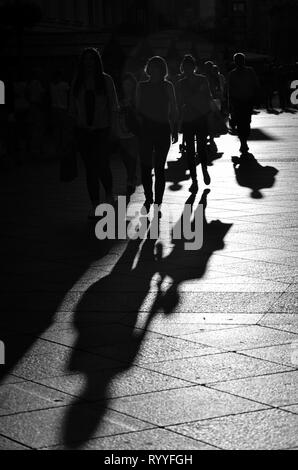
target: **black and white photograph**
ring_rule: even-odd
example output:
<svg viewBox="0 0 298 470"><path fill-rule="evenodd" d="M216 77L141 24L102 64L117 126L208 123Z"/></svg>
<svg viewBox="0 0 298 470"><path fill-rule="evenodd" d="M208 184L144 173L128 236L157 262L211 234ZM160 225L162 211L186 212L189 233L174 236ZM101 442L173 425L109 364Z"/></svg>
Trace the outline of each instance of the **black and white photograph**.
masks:
<svg viewBox="0 0 298 470"><path fill-rule="evenodd" d="M198 465L202 451L285 451L298 449L298 35L298 0L0 0L0 262L0 451L99 451L98 464L135 468L144 465Z"/></svg>

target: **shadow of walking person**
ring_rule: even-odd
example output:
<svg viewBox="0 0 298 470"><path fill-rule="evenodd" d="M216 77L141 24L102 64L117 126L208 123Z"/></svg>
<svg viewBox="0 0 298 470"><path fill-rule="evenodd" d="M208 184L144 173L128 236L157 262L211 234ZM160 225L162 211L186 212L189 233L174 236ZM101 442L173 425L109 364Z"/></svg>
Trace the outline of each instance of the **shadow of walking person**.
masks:
<svg viewBox="0 0 298 470"><path fill-rule="evenodd" d="M261 191L263 189L272 188L275 184L275 178L278 173L277 169L273 167L267 166L266 167L262 166L252 154L248 154L241 157L232 157L236 178L237 181L240 186L249 188L252 190L251 197L255 199L261 199L264 197Z"/></svg>
<svg viewBox="0 0 298 470"><path fill-rule="evenodd" d="M145 336L151 317L150 313L143 329L135 329L139 311L150 290L151 281L157 269L157 262L154 252L156 240L146 239L142 244L140 239L130 241L123 255L115 266L110 274L93 285L86 292L76 308L74 322L78 335L68 367L69 371L76 374L82 374L85 378L85 385L79 399L74 401L65 418L63 432L63 441L65 446L69 448L78 448L92 437L103 421L107 407L108 390L115 378L131 367L139 351ZM94 353L94 361L82 360L82 351L88 351ZM95 317L92 324L86 325L84 318L88 312L93 312ZM93 403L94 408L93 413L88 412L81 403ZM122 318L127 315L129 319L125 326L120 323ZM110 320L103 320L106 315L110 316Z"/></svg>
<svg viewBox="0 0 298 470"><path fill-rule="evenodd" d="M209 262L214 252L225 249L224 241L225 237L231 228L233 224L225 224L218 220L208 223L206 218L207 200L210 190L205 190L197 207L195 213L202 208L202 218L203 228L202 232L203 236L203 242L201 248L194 251L186 249L186 242L190 242L184 238L173 239L174 247L171 254L161 260L159 270L161 280L169 276L172 280L172 284L165 293L160 292L155 301L154 309L157 311L163 310L164 314L173 314L180 300L179 289L183 282L194 280L198 281L203 278L207 271ZM178 224L185 223L185 217L189 216L189 212L185 210ZM192 223L192 231L194 234L194 240L197 235L198 226L195 228L195 218ZM193 207L195 196L191 196L188 200L185 207L187 210L187 204ZM160 260L163 257L159 255Z"/></svg>
<svg viewBox="0 0 298 470"><path fill-rule="evenodd" d="M182 182L190 180L190 175L187 175L187 168L186 159L184 153L175 161L170 161L167 166L166 173L166 181L172 184L168 188L173 192L177 192L181 190L182 186Z"/></svg>
<svg viewBox="0 0 298 470"><path fill-rule="evenodd" d="M195 251L186 251L186 242L192 242L191 237L182 235L179 239L173 239L174 249L168 256L164 257L161 243L156 244L156 239L147 233L148 238L142 245L141 240L130 241L124 253L110 274L93 285L87 291L77 306L75 313L74 324L78 334L76 342L73 346L73 354L68 367L71 373L82 374L86 381L80 397L73 402L65 417L63 431L63 441L65 446L73 449L78 448L95 435L105 419L110 389L118 376L131 368L140 352L151 323L158 313L170 314L174 312L180 300L179 287L183 282L192 279L197 280L203 277L207 269L209 260L214 252L224 248L224 239L231 226L217 221L207 222L205 213L207 205L207 196L210 191L205 191L196 211L200 210L203 217L200 221L204 234L204 243ZM191 223L195 196L191 196L177 225L187 217ZM137 323L140 310L148 312L141 328ZM92 324L86 325L84 318L89 312L93 312L95 317ZM93 353L92 361L82 359L82 350ZM163 281L169 277L173 280L167 286L167 290L162 290ZM155 274L160 279L156 283L157 290L152 290L152 281ZM157 214L151 225L156 227L159 219ZM89 404L89 411L80 403ZM104 320L105 315L110 316L110 320ZM199 229L197 224L194 229Z"/></svg>

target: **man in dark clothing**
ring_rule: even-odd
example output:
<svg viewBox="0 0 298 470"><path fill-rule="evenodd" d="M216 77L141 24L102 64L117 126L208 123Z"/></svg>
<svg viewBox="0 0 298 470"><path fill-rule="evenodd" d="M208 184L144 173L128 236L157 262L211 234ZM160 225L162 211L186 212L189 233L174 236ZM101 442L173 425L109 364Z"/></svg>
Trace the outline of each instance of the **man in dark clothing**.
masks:
<svg viewBox="0 0 298 470"><path fill-rule="evenodd" d="M240 154L247 154L249 150L247 142L251 129L251 119L253 112L254 101L255 101L259 88L257 76L252 68L245 65L246 60L244 54L239 53L234 56L234 62L236 67L229 75L229 98L233 121L237 127L238 135L241 143Z"/></svg>
<svg viewBox="0 0 298 470"><path fill-rule="evenodd" d="M188 165L193 184L190 189L191 194L198 192L198 186L195 155L195 139L197 139L198 145L198 151L201 162L204 181L207 186L211 183L208 171L207 150L208 124L208 114L211 109L211 100L212 98L208 82L205 76L196 74L196 63L194 58L190 55L186 55L182 61L181 70L184 74L184 78L179 81L176 86L176 92L179 115L179 119L182 123L182 130L185 140Z"/></svg>

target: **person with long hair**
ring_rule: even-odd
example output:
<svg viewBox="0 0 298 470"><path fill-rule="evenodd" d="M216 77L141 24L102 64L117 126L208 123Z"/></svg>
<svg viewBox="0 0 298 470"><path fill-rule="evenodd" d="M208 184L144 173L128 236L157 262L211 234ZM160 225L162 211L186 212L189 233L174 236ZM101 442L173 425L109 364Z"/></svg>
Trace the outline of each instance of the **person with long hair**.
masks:
<svg viewBox="0 0 298 470"><path fill-rule="evenodd" d="M95 48L88 48L83 51L80 59L76 75L72 85L71 96L71 112L75 115L76 125L76 132L79 151L81 155L85 166L88 192L92 206L92 212L89 217L93 219L96 208L100 201L100 192L99 179L104 187L106 195L106 202L113 203L113 180L110 166L111 140L116 133L117 117L119 108L117 95L113 79L107 74L104 71L100 53Z"/></svg>
<svg viewBox="0 0 298 470"><path fill-rule="evenodd" d="M139 83L137 89L137 108L140 119L141 128L140 151L142 181L146 200L144 206L144 211L149 212L152 205L158 206L159 214L161 216L160 207L162 205L165 189L165 166L171 143L178 143L178 128L177 124L178 120L177 106L175 92L173 85L167 80L168 72L167 62L162 58L158 56L150 58L144 70L148 76L148 80ZM153 191L152 168L155 172L155 187Z"/></svg>
<svg viewBox="0 0 298 470"><path fill-rule="evenodd" d="M122 78L119 95L119 102L120 106L118 135L120 142L120 154L127 172L127 186L126 195L129 200L134 193L136 188L137 169L137 165L139 150L139 143L138 141L140 130L136 109L136 97L137 81L133 74L129 73L125 73Z"/></svg>
<svg viewBox="0 0 298 470"><path fill-rule="evenodd" d="M189 170L192 180L192 184L190 188L190 193L197 193L199 188L197 179L195 141L197 139L198 151L201 163L204 181L207 186L211 183L208 171L207 139L208 137L208 115L211 110L211 102L212 98L208 82L205 76L196 73L196 62L192 55L186 55L183 60L181 66L181 70L184 74L184 78L177 83L177 94L179 117L182 123L182 130L186 145L186 151Z"/></svg>

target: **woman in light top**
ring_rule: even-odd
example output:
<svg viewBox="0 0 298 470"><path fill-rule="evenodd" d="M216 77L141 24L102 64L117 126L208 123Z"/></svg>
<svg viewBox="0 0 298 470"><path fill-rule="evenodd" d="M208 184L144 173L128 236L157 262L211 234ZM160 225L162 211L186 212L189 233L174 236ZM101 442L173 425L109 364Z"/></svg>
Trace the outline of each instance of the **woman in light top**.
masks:
<svg viewBox="0 0 298 470"><path fill-rule="evenodd" d="M92 210L90 218L94 217L95 209L98 205L100 201L100 192L99 179L105 189L106 197L106 202L113 203L113 181L110 166L111 145L110 141L116 131L118 108L118 101L114 83L112 78L104 72L101 57L98 51L92 48L88 48L83 51L79 64L76 76L72 86L71 99L71 112L75 115L79 151L83 159L86 171L87 187L92 206Z"/></svg>
<svg viewBox="0 0 298 470"><path fill-rule="evenodd" d="M168 154L172 142L173 144L178 142L178 129L177 122L178 114L175 93L173 85L167 80L168 68L164 59L156 55L148 61L145 70L149 78L147 81L139 82L137 90L137 108L140 119L141 130L140 133L140 154L143 186L146 200L144 208L148 213L153 202L159 207L162 205L165 188L165 167ZM155 173L155 187L153 192L152 170L154 167Z"/></svg>

